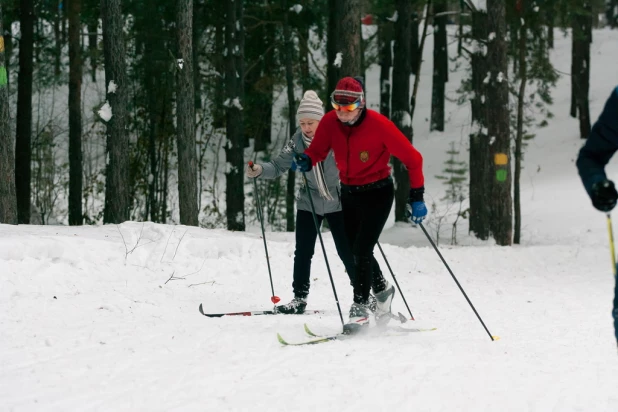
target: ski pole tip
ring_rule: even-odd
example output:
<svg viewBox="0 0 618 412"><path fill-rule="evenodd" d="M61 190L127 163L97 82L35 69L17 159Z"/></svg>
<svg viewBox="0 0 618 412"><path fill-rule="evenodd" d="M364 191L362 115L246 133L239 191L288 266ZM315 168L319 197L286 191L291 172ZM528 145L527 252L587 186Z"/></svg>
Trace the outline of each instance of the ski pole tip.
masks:
<svg viewBox="0 0 618 412"><path fill-rule="evenodd" d="M500 337L496 335L492 335L492 339L495 341L500 340Z"/></svg>
<svg viewBox="0 0 618 412"><path fill-rule="evenodd" d="M281 299L277 296L272 296L271 299L272 303L275 304L279 302L280 300Z"/></svg>

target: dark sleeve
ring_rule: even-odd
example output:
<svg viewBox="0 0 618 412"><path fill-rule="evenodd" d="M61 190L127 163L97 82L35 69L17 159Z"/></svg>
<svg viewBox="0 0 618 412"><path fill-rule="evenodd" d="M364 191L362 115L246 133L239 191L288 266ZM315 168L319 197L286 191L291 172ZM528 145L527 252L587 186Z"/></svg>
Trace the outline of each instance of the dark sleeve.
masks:
<svg viewBox="0 0 618 412"><path fill-rule="evenodd" d="M606 179L606 176L604 168L618 148L618 88L612 92L612 94L607 101L603 111L597 122L593 126L590 135L579 153L576 165L586 191L590 194L593 184Z"/></svg>

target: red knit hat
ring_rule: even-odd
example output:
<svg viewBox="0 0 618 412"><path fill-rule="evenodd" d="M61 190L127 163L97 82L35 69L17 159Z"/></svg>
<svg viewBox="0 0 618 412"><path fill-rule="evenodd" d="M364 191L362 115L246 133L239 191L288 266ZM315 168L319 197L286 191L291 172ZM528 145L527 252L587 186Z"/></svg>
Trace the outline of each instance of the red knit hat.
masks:
<svg viewBox="0 0 618 412"><path fill-rule="evenodd" d="M355 102L359 100L364 100L364 96L363 87L361 83L357 80L351 77L344 77L338 82L334 91L331 96L332 100L337 103L344 104L350 104Z"/></svg>

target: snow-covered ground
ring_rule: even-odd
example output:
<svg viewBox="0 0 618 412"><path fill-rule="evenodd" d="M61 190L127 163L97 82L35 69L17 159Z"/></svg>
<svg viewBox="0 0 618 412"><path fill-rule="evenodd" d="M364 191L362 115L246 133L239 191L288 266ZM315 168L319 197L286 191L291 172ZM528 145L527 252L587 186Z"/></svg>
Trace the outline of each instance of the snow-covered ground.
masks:
<svg viewBox="0 0 618 412"><path fill-rule="evenodd" d="M463 225L459 232L460 247L441 243L441 251L492 334L501 338L491 341L422 232L404 225L389 225L380 241L416 319L411 326L438 328L433 332L370 334L356 339L302 347L283 347L276 340L277 331L291 341L305 340L304 321L319 333L334 333L342 328L320 247L313 262L310 308L322 310L314 315L205 318L196 310L201 302L208 312L269 309L271 292L259 228L243 233L136 222L96 227L25 226L0 225L0 411L274 411L618 411L618 359L610 313L613 285L605 217L592 209L573 165L580 144L577 121L568 117L569 77L563 75L554 94L554 120L528 145L522 182L523 224L522 246L499 247L469 238ZM424 155L427 192L430 197L441 198L444 184L434 177L443 169L444 154L452 140L465 152L470 108L448 104L448 132L428 134L432 38L428 39L415 126L415 144ZM615 67L618 32L594 31L590 96L592 116L596 118L618 77ZM267 237L275 291L284 301L290 299L294 234L268 232ZM323 234L344 317L351 302L351 289L329 233ZM557 35L553 57L557 70L570 72L570 39ZM377 68L368 73L369 95L377 98ZM453 96L462 74L453 75L447 91ZM395 298L393 309L407 313L400 297ZM611 177L618 175L617 161L608 168Z"/></svg>

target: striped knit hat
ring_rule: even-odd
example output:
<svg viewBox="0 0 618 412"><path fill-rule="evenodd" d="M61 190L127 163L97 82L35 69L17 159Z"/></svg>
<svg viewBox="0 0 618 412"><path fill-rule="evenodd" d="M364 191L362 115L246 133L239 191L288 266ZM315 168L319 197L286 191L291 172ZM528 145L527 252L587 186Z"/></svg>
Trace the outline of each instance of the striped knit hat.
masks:
<svg viewBox="0 0 618 412"><path fill-rule="evenodd" d="M350 104L355 102L359 100L359 99L364 100L364 96L363 85L360 78L344 77L338 82L334 91L331 96L333 100L337 103L342 104Z"/></svg>
<svg viewBox="0 0 618 412"><path fill-rule="evenodd" d="M307 90L302 98L298 107L297 114L297 119L309 119L320 120L324 115L324 111L322 102L319 98L315 91L311 90Z"/></svg>

